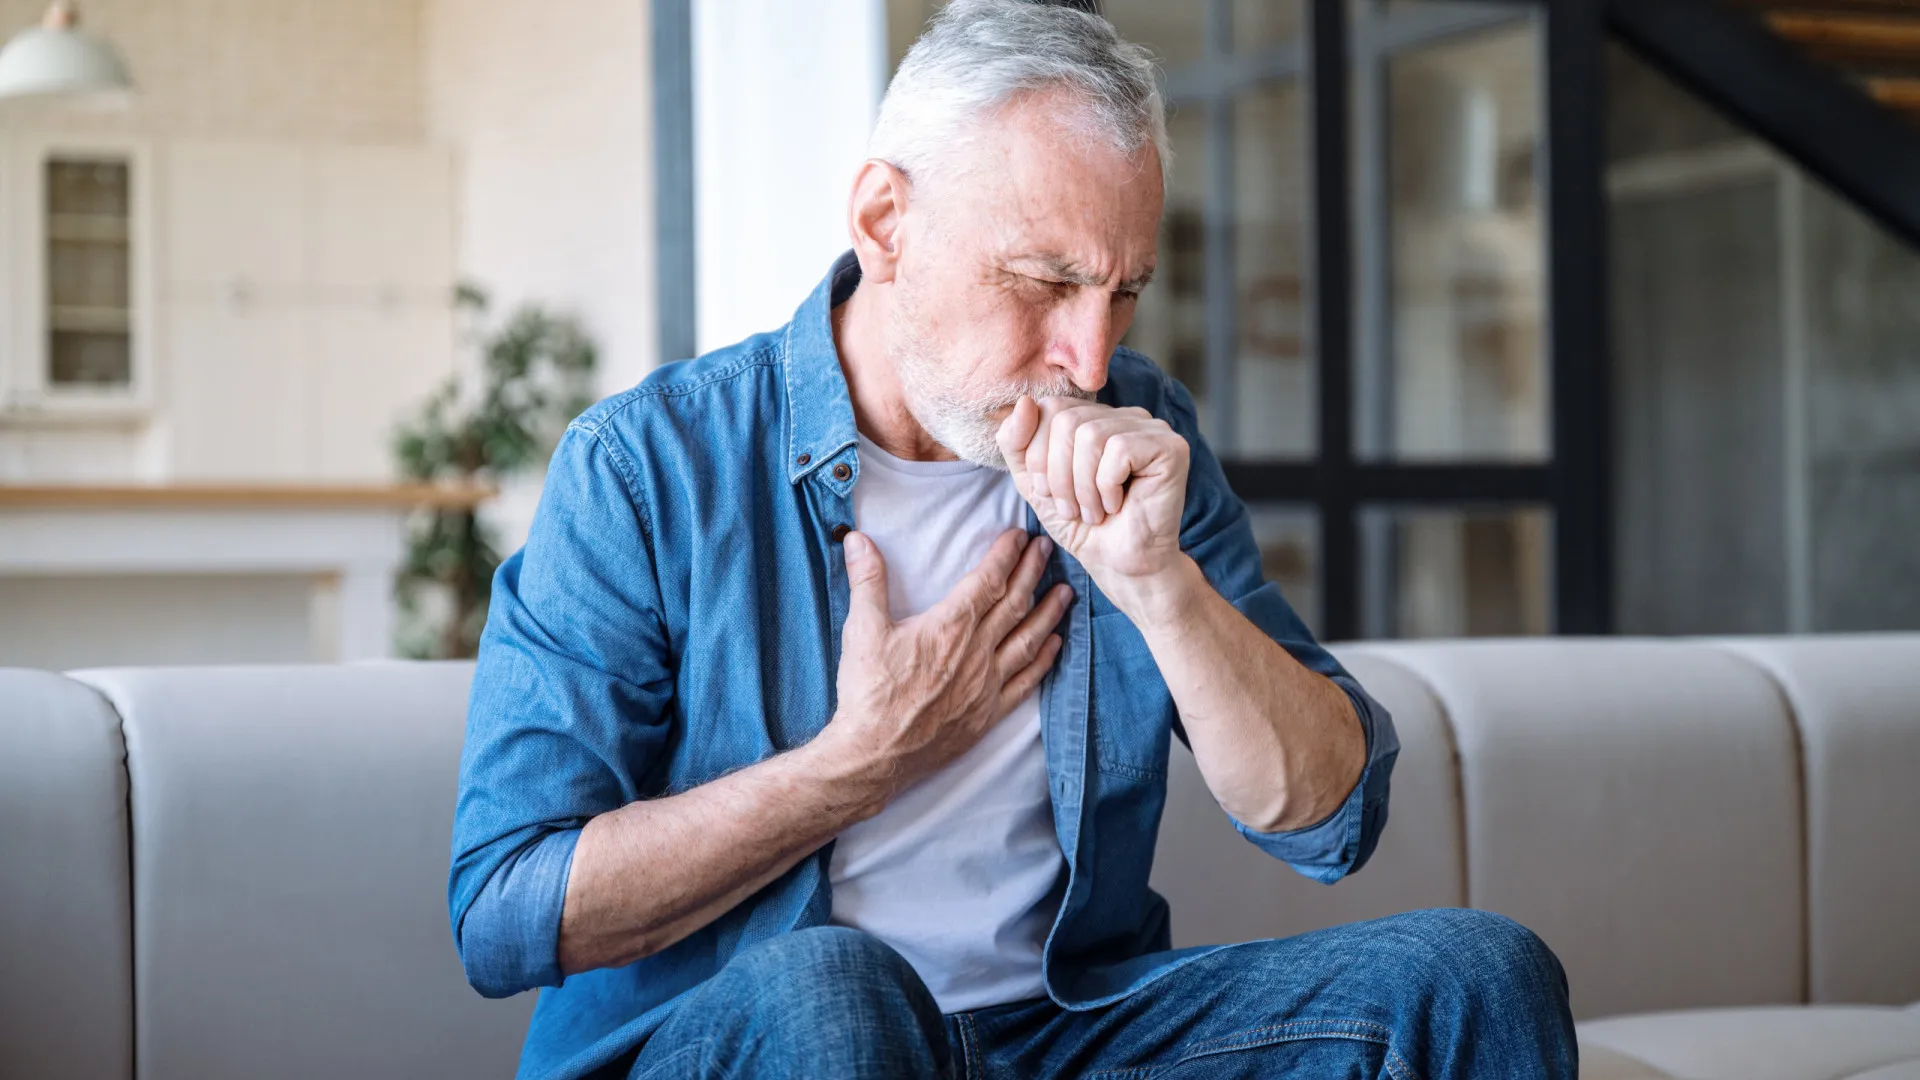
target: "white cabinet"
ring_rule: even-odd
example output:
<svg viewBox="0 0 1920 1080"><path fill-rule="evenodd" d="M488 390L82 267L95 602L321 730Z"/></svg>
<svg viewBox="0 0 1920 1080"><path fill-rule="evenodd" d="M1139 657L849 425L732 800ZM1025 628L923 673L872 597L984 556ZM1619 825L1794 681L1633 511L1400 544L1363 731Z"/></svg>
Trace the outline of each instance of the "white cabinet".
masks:
<svg viewBox="0 0 1920 1080"><path fill-rule="evenodd" d="M122 445L128 478L381 481L392 477L391 430L454 368L454 167L449 151L423 146L119 138L83 139L11 133L0 139L0 453L50 422L69 428L90 426ZM114 333L125 333L129 355L123 379L114 375Z"/></svg>
<svg viewBox="0 0 1920 1080"><path fill-rule="evenodd" d="M407 147L354 147L314 153L310 165L311 281L329 300L390 302L396 299L444 303L448 296L454 247L451 157L443 152Z"/></svg>
<svg viewBox="0 0 1920 1080"><path fill-rule="evenodd" d="M164 216L167 227L164 273L170 300L198 302L258 299L283 303L296 300L306 277L308 218L308 150L300 145L181 141L170 144L164 153L167 177Z"/></svg>
<svg viewBox="0 0 1920 1080"><path fill-rule="evenodd" d="M166 349L171 361L162 415L169 476L200 480L294 479L313 476L318 458L314 447L319 412L313 395L307 314L293 305L252 303L242 306L196 299L168 303Z"/></svg>
<svg viewBox="0 0 1920 1080"><path fill-rule="evenodd" d="M423 147L366 147L181 141L167 149L166 239L168 378L164 404L172 451L169 473L179 478L372 480L391 479L390 438L393 425L453 370L455 337L450 302L454 273L452 164L447 152Z"/></svg>

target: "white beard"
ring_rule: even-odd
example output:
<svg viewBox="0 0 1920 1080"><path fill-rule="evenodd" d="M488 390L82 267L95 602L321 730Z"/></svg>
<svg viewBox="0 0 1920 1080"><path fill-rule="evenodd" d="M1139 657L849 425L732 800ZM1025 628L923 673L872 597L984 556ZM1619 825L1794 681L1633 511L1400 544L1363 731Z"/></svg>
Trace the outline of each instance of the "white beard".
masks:
<svg viewBox="0 0 1920 1080"><path fill-rule="evenodd" d="M940 355L904 294L898 296L893 315L889 345L910 413L933 438L960 459L984 467L1006 470L1007 466L996 439L1003 411L1010 409L1023 394L1038 399L1049 396L1093 399L1095 395L1076 386L1063 371L1055 380L1025 380L977 389L968 387L956 364Z"/></svg>

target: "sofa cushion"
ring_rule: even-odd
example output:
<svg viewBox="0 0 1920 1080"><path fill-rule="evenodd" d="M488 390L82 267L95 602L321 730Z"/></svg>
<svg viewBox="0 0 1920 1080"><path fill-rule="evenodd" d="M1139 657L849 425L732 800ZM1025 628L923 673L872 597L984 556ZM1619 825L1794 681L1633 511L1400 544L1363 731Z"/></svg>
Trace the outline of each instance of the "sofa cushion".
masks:
<svg viewBox="0 0 1920 1080"><path fill-rule="evenodd" d="M1717 647L1699 643L1619 639L1376 644L1365 648L1418 672L1439 700L1459 746L1470 905L1510 916L1535 931L1554 949L1568 971L1576 1016L1601 1016L1655 1009L1798 1002L1804 993L1802 827L1797 738L1781 694L1766 675Z"/></svg>
<svg viewBox="0 0 1920 1080"><path fill-rule="evenodd" d="M0 1077L124 1078L133 1068L131 927L127 835L127 786L119 718L104 698L87 687L48 672L0 668Z"/></svg>
<svg viewBox="0 0 1920 1080"><path fill-rule="evenodd" d="M1896 1004L1920 998L1920 777L1920 634L1726 640L1721 646L1761 666L1780 684L1796 715L1802 745L1806 788L1810 997L1815 1002Z"/></svg>
<svg viewBox="0 0 1920 1080"><path fill-rule="evenodd" d="M1599 1046L1582 1043L1579 1049L1580 1080L1675 1080L1671 1074L1630 1056Z"/></svg>
<svg viewBox="0 0 1920 1080"><path fill-rule="evenodd" d="M1695 1080L1890 1080L1920 1076L1920 1006L1905 1008L1877 1006L1806 1006L1702 1010L1619 1017L1579 1025L1584 1077L1591 1054L1600 1052L1606 1062L1637 1061L1660 1071L1653 1074Z"/></svg>
<svg viewBox="0 0 1920 1080"><path fill-rule="evenodd" d="M127 669L74 673L109 696L124 719L132 799L135 1026L140 1075L151 1080L237 1080L266 1076L358 1077L509 1076L515 1067L533 995L497 1002L482 1000L465 982L446 917L445 886L470 664L382 663L337 666Z"/></svg>

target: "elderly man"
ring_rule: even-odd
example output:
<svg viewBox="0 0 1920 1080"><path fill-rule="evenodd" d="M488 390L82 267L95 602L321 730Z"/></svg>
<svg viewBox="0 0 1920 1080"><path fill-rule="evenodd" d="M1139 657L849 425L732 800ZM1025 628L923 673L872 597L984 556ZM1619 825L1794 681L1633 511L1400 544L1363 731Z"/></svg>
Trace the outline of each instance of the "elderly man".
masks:
<svg viewBox="0 0 1920 1080"><path fill-rule="evenodd" d="M544 986L522 1057L522 1076L744 1077L1573 1076L1574 1042L1560 966L1535 936L1501 917L1468 911L1421 912L1279 940L1170 950L1167 905L1147 887L1171 737L1188 742L1208 787L1252 844L1323 882L1359 869L1383 828L1396 740L1388 715L1319 647L1262 571L1247 516L1198 433L1188 392L1119 341L1153 272L1168 152L1152 61L1094 15L1014 0L954 0L913 48L892 83L847 208L852 247L783 329L660 371L577 419L558 447L528 544L500 568L473 689L449 888L454 930L471 982L489 996Z"/></svg>

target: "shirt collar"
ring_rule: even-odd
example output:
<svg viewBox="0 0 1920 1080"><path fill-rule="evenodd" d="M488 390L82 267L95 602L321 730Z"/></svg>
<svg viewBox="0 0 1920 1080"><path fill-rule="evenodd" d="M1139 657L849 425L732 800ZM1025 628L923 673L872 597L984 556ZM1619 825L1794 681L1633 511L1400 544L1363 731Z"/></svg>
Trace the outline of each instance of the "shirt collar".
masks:
<svg viewBox="0 0 1920 1080"><path fill-rule="evenodd" d="M800 307L787 327L783 362L787 399L789 480L795 483L856 442L856 427L848 388L833 337L831 309L850 297L860 282L860 266L851 249L838 258L827 275Z"/></svg>

